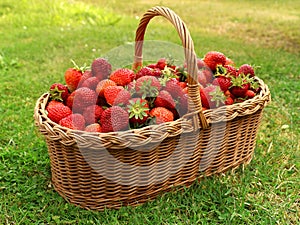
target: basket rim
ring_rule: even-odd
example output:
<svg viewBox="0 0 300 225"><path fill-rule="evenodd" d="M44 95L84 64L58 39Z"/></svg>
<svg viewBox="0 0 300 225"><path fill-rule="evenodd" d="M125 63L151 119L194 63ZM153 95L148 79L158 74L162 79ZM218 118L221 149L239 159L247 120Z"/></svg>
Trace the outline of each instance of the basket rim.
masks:
<svg viewBox="0 0 300 225"><path fill-rule="evenodd" d="M193 132L197 129L193 126L192 118L197 116L197 112L189 113L174 121L164 123L156 125L151 125L141 128L125 130L126 131L118 131L105 133L81 131L82 130L74 130L60 125L52 121L47 117L46 110L46 106L48 103L51 95L47 92L40 96L36 103L34 114L35 124L44 132L49 133L50 129L52 134L57 133L62 137L66 138L67 137L71 138L76 137L81 138L90 138L105 141L113 139L118 143L121 140L133 139L138 138L147 142L150 136L153 135L160 141L168 137L173 137L184 133ZM242 116L250 115L265 107L271 100L270 92L268 86L259 77L255 77L260 84L261 90L258 95L253 98L240 103L236 103L232 105L226 105L216 108L203 111L210 125L214 123L227 122ZM138 146L142 143L132 143L132 145ZM203 129L200 125L199 129Z"/></svg>

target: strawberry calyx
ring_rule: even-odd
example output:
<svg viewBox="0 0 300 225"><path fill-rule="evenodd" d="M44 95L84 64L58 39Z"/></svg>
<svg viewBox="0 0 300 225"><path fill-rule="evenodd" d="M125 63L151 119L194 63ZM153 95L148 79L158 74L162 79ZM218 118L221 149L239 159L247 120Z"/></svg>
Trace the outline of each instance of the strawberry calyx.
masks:
<svg viewBox="0 0 300 225"><path fill-rule="evenodd" d="M219 86L216 86L215 90L210 92L209 93L210 97L211 95L211 101L215 102L216 107L218 107L222 105L223 105L226 100L227 97L224 94L224 93Z"/></svg>
<svg viewBox="0 0 300 225"><path fill-rule="evenodd" d="M49 91L51 99L54 100L61 101L61 102L65 100L62 97L63 93L67 92L65 91L67 90L60 89L57 85L55 86L51 89Z"/></svg>
<svg viewBox="0 0 300 225"><path fill-rule="evenodd" d="M149 96L152 97L156 97L158 95L159 91L157 87L156 86L152 86L152 80L148 79L150 80L144 80L141 86L139 91L137 92L140 94L141 94L143 99L144 99Z"/></svg>
<svg viewBox="0 0 300 225"><path fill-rule="evenodd" d="M71 60L71 61L74 66L73 68L78 71L82 72L83 73L87 70L91 69L85 64L82 66L81 67L77 65L75 61L72 59Z"/></svg>
<svg viewBox="0 0 300 225"><path fill-rule="evenodd" d="M142 99L137 99L136 101L132 100L129 100L128 110L129 116L129 118L133 118L142 120L144 117L148 116L147 112L149 112L149 107L147 105L147 101L142 101Z"/></svg>
<svg viewBox="0 0 300 225"><path fill-rule="evenodd" d="M171 68L166 66L163 70L161 70L162 73L160 78L159 79L160 83L162 86L166 86L167 81L168 81L173 78L178 78L178 77L175 72L175 70Z"/></svg>

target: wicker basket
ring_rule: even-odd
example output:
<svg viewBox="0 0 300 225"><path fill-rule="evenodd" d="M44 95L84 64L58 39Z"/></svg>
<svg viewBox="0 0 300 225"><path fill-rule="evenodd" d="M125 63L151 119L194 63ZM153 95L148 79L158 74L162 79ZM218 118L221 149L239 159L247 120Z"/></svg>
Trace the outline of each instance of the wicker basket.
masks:
<svg viewBox="0 0 300 225"><path fill-rule="evenodd" d="M262 114L262 110L270 100L270 93L263 81L258 78L261 88L260 93L252 99L244 102L211 110L202 111L201 102L197 80L197 66L193 43L188 30L180 18L170 9L163 7L154 7L146 12L140 21L136 34L135 55L133 69L142 65L142 51L144 35L148 23L154 16L163 16L173 24L181 38L188 70L189 100L189 109L187 114L175 121L121 132L101 133L90 133L82 131L71 130L54 123L47 117L45 109L49 99L49 93L43 94L37 101L34 113L36 125L44 136L47 144L51 164L52 182L55 189L61 196L71 203L87 209L103 210L105 208L119 208L125 205L137 205L153 199L163 192L169 191L174 187L189 187L197 178L223 172L236 167L251 160L255 146L256 137Z"/></svg>

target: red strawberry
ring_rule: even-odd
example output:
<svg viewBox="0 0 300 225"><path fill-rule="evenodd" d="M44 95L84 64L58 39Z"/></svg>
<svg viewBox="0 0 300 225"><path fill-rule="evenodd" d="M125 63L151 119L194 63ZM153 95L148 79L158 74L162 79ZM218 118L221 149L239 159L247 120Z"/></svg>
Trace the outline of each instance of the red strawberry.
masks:
<svg viewBox="0 0 300 225"><path fill-rule="evenodd" d="M87 78L84 82L79 85L79 87L85 87L89 88L93 90L95 90L99 82L99 79L96 77L89 77L91 78Z"/></svg>
<svg viewBox="0 0 300 225"><path fill-rule="evenodd" d="M86 126L84 130L88 132L102 132L101 125L98 123L91 123L93 124L88 124L90 125Z"/></svg>
<svg viewBox="0 0 300 225"><path fill-rule="evenodd" d="M198 58L197 61L197 66L199 70L205 68L206 66L206 65L202 59Z"/></svg>
<svg viewBox="0 0 300 225"><path fill-rule="evenodd" d="M51 99L54 100L61 101L65 102L69 94L68 92L68 88L64 85L60 83L55 83L51 85L49 90Z"/></svg>
<svg viewBox="0 0 300 225"><path fill-rule="evenodd" d="M150 116L154 118L156 124L159 124L167 122L174 121L174 116L172 112L166 108L162 107L156 107L150 110Z"/></svg>
<svg viewBox="0 0 300 225"><path fill-rule="evenodd" d="M245 93L245 97L249 99L249 98L253 98L256 94L255 93L253 90L247 90Z"/></svg>
<svg viewBox="0 0 300 225"><path fill-rule="evenodd" d="M109 75L110 80L114 81L117 85L124 86L129 84L135 77L135 73L131 69L125 68L119 68L112 72L110 76Z"/></svg>
<svg viewBox="0 0 300 225"><path fill-rule="evenodd" d="M117 86L117 84L113 81L109 79L103 79L105 80L101 80L98 84L96 88L96 92L99 96L100 97L104 97L104 90L109 86Z"/></svg>
<svg viewBox="0 0 300 225"><path fill-rule="evenodd" d="M223 53L215 51L211 51L207 53L206 53L203 60L208 67L213 71L215 71L218 64L224 66L226 62L226 57Z"/></svg>
<svg viewBox="0 0 300 225"><path fill-rule="evenodd" d="M161 87L159 80L156 77L152 76L145 76L138 78L135 85L136 91L138 94L142 96L142 98L151 97L156 97L158 94Z"/></svg>
<svg viewBox="0 0 300 225"><path fill-rule="evenodd" d="M234 103L234 99L232 97L228 96L227 96L225 101L225 105L232 105Z"/></svg>
<svg viewBox="0 0 300 225"><path fill-rule="evenodd" d="M106 59L102 58L97 58L92 62L91 69L92 75L98 78L100 81L104 79L107 79L110 74L112 70L112 66L111 65Z"/></svg>
<svg viewBox="0 0 300 225"><path fill-rule="evenodd" d="M108 132L119 131L128 129L129 125L129 117L128 112L125 111L125 110L118 106L113 106L104 110L101 116L100 122L101 121L102 132Z"/></svg>
<svg viewBox="0 0 300 225"><path fill-rule="evenodd" d="M72 92L76 89L78 85L81 80L82 76L82 70L81 70L78 68L70 68L66 70L64 77L65 77L65 81L67 86L70 91L71 92Z"/></svg>
<svg viewBox="0 0 300 225"><path fill-rule="evenodd" d="M91 70L86 70L84 71L79 84L78 86L81 86L83 82L89 78L93 77L92 76Z"/></svg>
<svg viewBox="0 0 300 225"><path fill-rule="evenodd" d="M127 105L131 97L131 93L125 89L121 91L120 91L116 97L114 101L113 105L117 105L122 106Z"/></svg>
<svg viewBox="0 0 300 225"><path fill-rule="evenodd" d="M143 76L152 76L152 74L153 68L147 67L144 67L140 68L136 74L135 79L137 79Z"/></svg>
<svg viewBox="0 0 300 225"><path fill-rule="evenodd" d="M103 93L107 103L112 106L113 104L114 106L114 102L116 98L121 91L125 90L124 87L120 86L108 86L104 89Z"/></svg>
<svg viewBox="0 0 300 225"><path fill-rule="evenodd" d="M167 62L166 58L162 58L158 60L156 64L156 68L160 68L158 69L162 70L167 66Z"/></svg>
<svg viewBox="0 0 300 225"><path fill-rule="evenodd" d="M73 98L73 103L72 108L73 112L83 112L83 111L86 107L91 105L95 105L97 101L97 97L96 92L86 87L82 87L80 88L75 90L72 94L74 95Z"/></svg>
<svg viewBox="0 0 300 225"><path fill-rule="evenodd" d="M199 73L201 72L206 79L206 83L209 84L213 81L214 77L214 75L210 69L201 69Z"/></svg>
<svg viewBox="0 0 300 225"><path fill-rule="evenodd" d="M212 84L220 87L223 92L227 91L232 84L231 79L231 78L224 76L219 76L217 77L213 80Z"/></svg>
<svg viewBox="0 0 300 225"><path fill-rule="evenodd" d="M204 73L203 74L203 70L198 70L197 75L198 73L198 83L204 87L205 87L211 82L208 82L206 77Z"/></svg>
<svg viewBox="0 0 300 225"><path fill-rule="evenodd" d="M255 74L254 70L252 66L247 64L244 64L240 66L238 70L238 75L242 74L247 75L249 75L249 77L254 77L255 75Z"/></svg>
<svg viewBox="0 0 300 225"><path fill-rule="evenodd" d="M243 76L240 75L240 76L232 78L232 84L229 90L235 97L245 97L246 90L247 91L250 87L250 83L249 83L247 78Z"/></svg>
<svg viewBox="0 0 300 225"><path fill-rule="evenodd" d="M161 70L157 68L151 68L147 66L146 67L142 67L136 74L135 79L137 79L143 76L154 76L158 77L161 76Z"/></svg>
<svg viewBox="0 0 300 225"><path fill-rule="evenodd" d="M183 115L187 113L188 109L188 95L187 93L183 93L179 96L178 101L179 99L176 109L178 112L180 118Z"/></svg>
<svg viewBox="0 0 300 225"><path fill-rule="evenodd" d="M201 102L203 107L208 109L213 108L219 107L223 105L226 99L225 95L224 94L221 90L219 86L211 85L202 89L201 87L200 92Z"/></svg>
<svg viewBox="0 0 300 225"><path fill-rule="evenodd" d="M180 85L178 80L175 78L171 78L171 79L167 81L165 86L164 89L165 90L170 93L173 98L176 99L180 96L183 91L183 89Z"/></svg>
<svg viewBox="0 0 300 225"><path fill-rule="evenodd" d="M176 105L174 100L169 92L165 90L161 90L156 98L154 102L154 106L157 107L164 107L170 109L175 109L175 107Z"/></svg>
<svg viewBox="0 0 300 225"><path fill-rule="evenodd" d="M101 106L95 105L91 105L84 109L83 113L82 115L84 116L86 123L86 124L90 124L98 122L100 120L102 113L104 110Z"/></svg>
<svg viewBox="0 0 300 225"><path fill-rule="evenodd" d="M140 98L134 98L130 100L129 99L129 103L127 107L128 109L129 117L129 121L132 126L132 128L137 128L142 126L140 125L145 125L146 122L149 117L149 108L148 101L144 99Z"/></svg>
<svg viewBox="0 0 300 225"><path fill-rule="evenodd" d="M226 70L226 75L231 76L237 76L238 75L237 72L236 68L234 66L230 65L224 65L224 67Z"/></svg>
<svg viewBox="0 0 300 225"><path fill-rule="evenodd" d="M46 108L47 112L47 114L48 118L52 120L53 122L58 123L62 118L66 117L71 114L72 114L72 110L67 106L66 106L61 102L60 102L53 100L54 101L50 101Z"/></svg>
<svg viewBox="0 0 300 225"><path fill-rule="evenodd" d="M80 114L70 114L70 115L64 118L59 121L59 125L66 127L70 129L77 130L84 130L85 126L85 121L84 117Z"/></svg>

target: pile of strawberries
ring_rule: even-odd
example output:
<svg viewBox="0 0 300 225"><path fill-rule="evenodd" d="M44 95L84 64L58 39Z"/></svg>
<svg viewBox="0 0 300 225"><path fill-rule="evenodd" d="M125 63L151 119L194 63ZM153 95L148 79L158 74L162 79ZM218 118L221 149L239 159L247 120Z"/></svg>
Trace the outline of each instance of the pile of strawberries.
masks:
<svg viewBox="0 0 300 225"><path fill-rule="evenodd" d="M176 66L170 61L164 58L159 59L156 63L147 65L135 71L128 68L120 68L113 70L111 65L105 58L96 58L89 68L79 68L74 62L74 67L67 69L64 75L65 84L59 83L52 84L49 91L50 99L46 107L48 117L54 122L71 129L93 132L111 132L139 128L154 124L158 124L173 121L187 113L188 105L188 90L186 65ZM202 105L204 110L232 104L252 98L260 91L259 85L255 79L254 67L245 64L236 69L233 61L220 52L210 51L203 58L197 60L198 70L198 80Z"/></svg>

